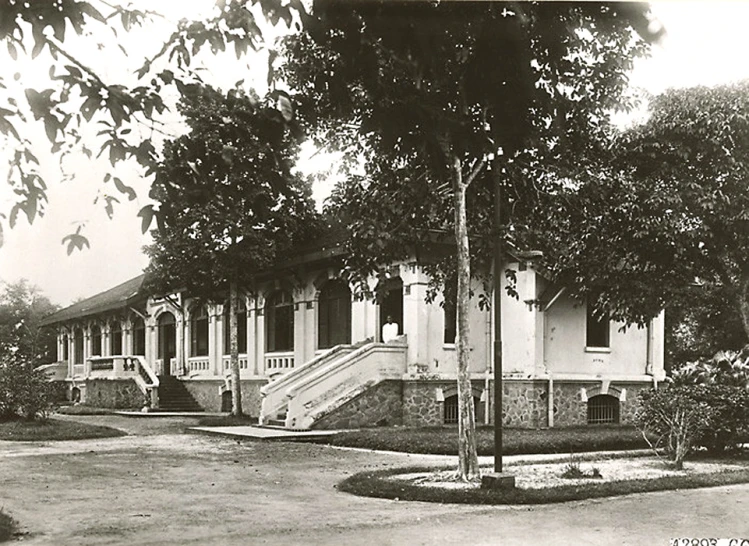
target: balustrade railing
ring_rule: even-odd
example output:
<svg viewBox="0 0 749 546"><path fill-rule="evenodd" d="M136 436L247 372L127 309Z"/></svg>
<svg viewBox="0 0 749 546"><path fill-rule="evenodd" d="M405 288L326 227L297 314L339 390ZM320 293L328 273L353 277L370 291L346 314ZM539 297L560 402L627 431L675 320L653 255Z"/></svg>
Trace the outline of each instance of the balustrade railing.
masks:
<svg viewBox="0 0 749 546"><path fill-rule="evenodd" d="M239 366L240 370L247 370L249 365L247 355L239 355ZM230 369L230 356L223 356L223 369L226 374Z"/></svg>
<svg viewBox="0 0 749 546"><path fill-rule="evenodd" d="M190 359L189 357L185 366L187 374L192 374L197 373L201 374L210 371L210 363L208 357L191 357Z"/></svg>
<svg viewBox="0 0 749 546"><path fill-rule="evenodd" d="M293 369L295 364L294 353L292 352L277 352L273 353L265 353L265 369L266 373L271 373Z"/></svg>

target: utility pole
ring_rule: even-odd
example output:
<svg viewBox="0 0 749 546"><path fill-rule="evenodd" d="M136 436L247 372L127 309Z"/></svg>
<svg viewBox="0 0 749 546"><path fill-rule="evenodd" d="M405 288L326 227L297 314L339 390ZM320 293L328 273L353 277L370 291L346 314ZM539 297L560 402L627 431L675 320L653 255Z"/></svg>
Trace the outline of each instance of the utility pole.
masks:
<svg viewBox="0 0 749 546"><path fill-rule="evenodd" d="M502 220L501 213L501 177L499 155L496 155L493 161L492 172L494 195L494 224L495 238L494 245L493 284L494 296L493 300L494 320L494 351L493 360L494 382L494 405L493 409L494 417L494 472L499 473L503 472L503 396L502 378L503 370L502 337L502 288L501 278L502 274L503 246Z"/></svg>
<svg viewBox="0 0 749 546"><path fill-rule="evenodd" d="M502 281L503 241L501 207L501 184L502 180L501 149L492 160L492 175L494 195L494 229L495 233L493 275L494 348L493 362L494 384L494 405L493 409L494 421L494 472L482 475L482 488L491 489L506 489L515 487L515 477L503 472L503 398L502 375L503 364L502 347Z"/></svg>

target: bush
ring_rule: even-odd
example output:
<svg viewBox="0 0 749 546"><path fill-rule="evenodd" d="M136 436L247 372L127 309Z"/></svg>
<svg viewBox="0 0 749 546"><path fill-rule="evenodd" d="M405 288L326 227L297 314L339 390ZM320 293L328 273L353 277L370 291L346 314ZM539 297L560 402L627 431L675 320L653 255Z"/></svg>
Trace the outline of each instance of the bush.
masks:
<svg viewBox="0 0 749 546"><path fill-rule="evenodd" d="M15 522L12 517L11 517L5 513L0 508L0 542L7 541L11 539L13 535L15 528Z"/></svg>
<svg viewBox="0 0 749 546"><path fill-rule="evenodd" d="M704 391L707 387L699 385L694 386L672 387L659 390L650 389L639 394L642 404L635 417L635 422L645 436L652 435L656 440L651 444L655 449L664 448L677 469L683 469L683 462L703 435L711 426L717 411L704 400L710 396Z"/></svg>
<svg viewBox="0 0 749 546"><path fill-rule="evenodd" d="M713 453L718 453L728 450L734 450L749 437L749 390L742 387L732 386L711 385L695 389L693 396L699 401L711 408L712 416L709 428L703 432L698 440L698 445L703 446Z"/></svg>
<svg viewBox="0 0 749 546"><path fill-rule="evenodd" d="M0 355L0 419L5 420L20 418L33 419L40 417L46 417L51 409L53 394L52 388L45 373L32 367L30 363L15 353Z"/></svg>
<svg viewBox="0 0 749 546"><path fill-rule="evenodd" d="M712 420L710 426L699 438L698 444L713 452L720 452L728 448L734 448L749 437L749 345L740 351L720 351L711 358L688 363L673 373L669 380L672 386L685 389L692 389L692 396L712 409Z"/></svg>

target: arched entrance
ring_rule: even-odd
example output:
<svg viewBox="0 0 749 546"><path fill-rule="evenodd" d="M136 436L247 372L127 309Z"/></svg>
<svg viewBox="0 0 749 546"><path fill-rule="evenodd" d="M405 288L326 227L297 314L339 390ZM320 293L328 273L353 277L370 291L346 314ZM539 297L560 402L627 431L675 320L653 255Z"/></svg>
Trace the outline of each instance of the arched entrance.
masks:
<svg viewBox="0 0 749 546"><path fill-rule="evenodd" d="M158 317L158 358L162 360L163 364L162 373L165 375L171 375L171 359L176 357L176 321L174 315L169 312L165 312Z"/></svg>
<svg viewBox="0 0 749 546"><path fill-rule="evenodd" d="M398 324L399 334L403 334L403 283L401 277L396 277L380 282L377 289L379 308L380 308L379 319L378 340L382 341L382 330L384 325L387 321L388 317L392 317L393 321Z"/></svg>

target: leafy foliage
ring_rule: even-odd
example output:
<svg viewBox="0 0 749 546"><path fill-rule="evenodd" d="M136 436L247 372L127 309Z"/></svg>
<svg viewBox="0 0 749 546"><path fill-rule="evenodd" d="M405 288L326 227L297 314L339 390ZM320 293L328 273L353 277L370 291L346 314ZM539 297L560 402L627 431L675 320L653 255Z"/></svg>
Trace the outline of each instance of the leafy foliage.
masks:
<svg viewBox="0 0 749 546"><path fill-rule="evenodd" d="M666 389L643 391L640 395L642 406L637 412L635 420L644 435L652 435L657 438L652 444L655 449L664 448L676 469L681 470L685 459L696 445L699 439L710 427L716 415L716 410L703 400L702 392L706 387L673 387Z"/></svg>
<svg viewBox="0 0 749 546"><path fill-rule="evenodd" d="M649 120L621 136L612 147L609 167L597 173L576 179L547 200L536 232L543 234L539 241L550 255L549 264L562 280L576 287L576 295L591 298L614 319L630 323L644 323L674 301L677 307L699 303L704 307L686 315L696 322L695 331L715 331L708 323L722 317L731 326L740 318L745 333L739 344L743 346L749 333L749 249L746 182L749 171L749 82L732 85L671 90L653 100ZM737 346L734 327L729 326L726 346ZM710 350L702 344L696 349L704 354Z"/></svg>
<svg viewBox="0 0 749 546"><path fill-rule="evenodd" d="M157 216L158 228L154 233L154 244L146 249L152 261L147 269L148 286L161 294L184 289L191 295L209 299L216 298L219 290L229 290L230 359L232 374L233 414L238 416L242 414L236 317L240 287L250 291L256 290L257 276L266 271L302 240L316 235L314 208L309 187L291 172L297 144L291 133L289 112L276 106L276 96L261 102L257 96L233 91L225 95L207 86L194 86L191 93L183 97L180 108L190 128L190 133L166 144L164 161L156 168L151 197L160 202Z"/></svg>
<svg viewBox="0 0 749 546"><path fill-rule="evenodd" d="M119 47L127 57L127 52L118 41L119 35L159 17L157 13L114 4L101 0L67 0L24 2L17 0L2 0L1 4L0 37L12 59L48 65L48 81L37 88L25 88L23 98L14 95L16 86L5 76L0 76L0 131L8 141L6 148L10 151L9 180L18 199L8 211L0 211L0 245L4 223L14 226L22 211L30 223L45 211L48 181L44 179L34 134L36 125L43 129L53 154L62 161L70 154L107 158L113 168L122 161L133 160L148 174L160 158L153 140L154 134L162 134L168 105L163 98L175 90L178 95L188 92L190 84L202 81L191 63L204 48L216 54L232 47L238 57L262 47L264 36L255 12L274 25L281 23L290 26L305 19L306 13L301 1L255 0L220 0L206 21L180 20L162 47L144 60L134 83L129 75L123 75L120 81L110 81L87 58L87 53L105 46L98 42L103 30L113 40L105 45ZM131 200L135 197L133 189L109 172L101 183L113 182L116 192ZM65 237L69 252L86 245L85 235L78 233ZM107 195L105 201L106 212L111 215L113 203L119 200L113 195ZM91 125L99 132L94 139L89 138ZM70 42L84 45L79 48L71 47Z"/></svg>
<svg viewBox="0 0 749 546"><path fill-rule="evenodd" d="M40 322L44 317L57 309L36 287L30 286L25 279L18 282L6 285L0 296L0 354L19 354L35 366L47 363L53 362L55 357L55 333L40 326Z"/></svg>
<svg viewBox="0 0 749 546"><path fill-rule="evenodd" d="M674 372L670 380L673 385L682 388L702 387L694 393L696 399L708 405L714 413L710 428L703 433L699 443L711 451L720 452L727 448L734 449L749 437L749 346L740 351L720 351L709 359L702 359L688 363Z"/></svg>
<svg viewBox="0 0 749 546"><path fill-rule="evenodd" d="M11 420L22 417L28 420L33 420L39 417L46 417L51 408L53 396L52 386L44 372L35 368L17 352L0 353L0 420Z"/></svg>
<svg viewBox="0 0 749 546"><path fill-rule="evenodd" d="M350 272L363 285L368 277L429 243L434 243L434 230L454 233L454 243L436 270L441 281L457 279L456 355L458 363L459 439L459 474L466 480L478 475L472 401L468 377L468 316L472 257L467 203L476 197L470 230L491 235L491 198L503 183L518 191L532 185L507 178L508 167L525 155L537 166L540 158L561 160L572 155L581 163L607 130L607 110L619 102L633 57L645 51L645 43L632 29L632 21L645 16L642 7L582 4L480 2L465 4L451 2L425 3L317 1L312 8L313 19L305 25L308 32L288 39L283 74L297 94L300 113L320 141L366 161L366 177L353 180L334 197L330 213L349 219ZM493 159L492 176L485 169ZM488 236L482 249L491 248ZM477 194L468 194L473 184Z"/></svg>
<svg viewBox="0 0 749 546"><path fill-rule="evenodd" d="M164 160L156 169L151 195L158 203L159 228L153 232L155 244L146 249L152 260L147 270L151 288L162 293L179 288L204 297L214 296L217 289L233 281L254 290L257 275L268 268L303 237L313 237L315 216L310 190L301 179L291 173L297 146L280 112L270 104L262 102L255 96L234 92L223 94L206 86L194 88L192 93L183 98L180 109L192 131L188 134L166 144Z"/></svg>

